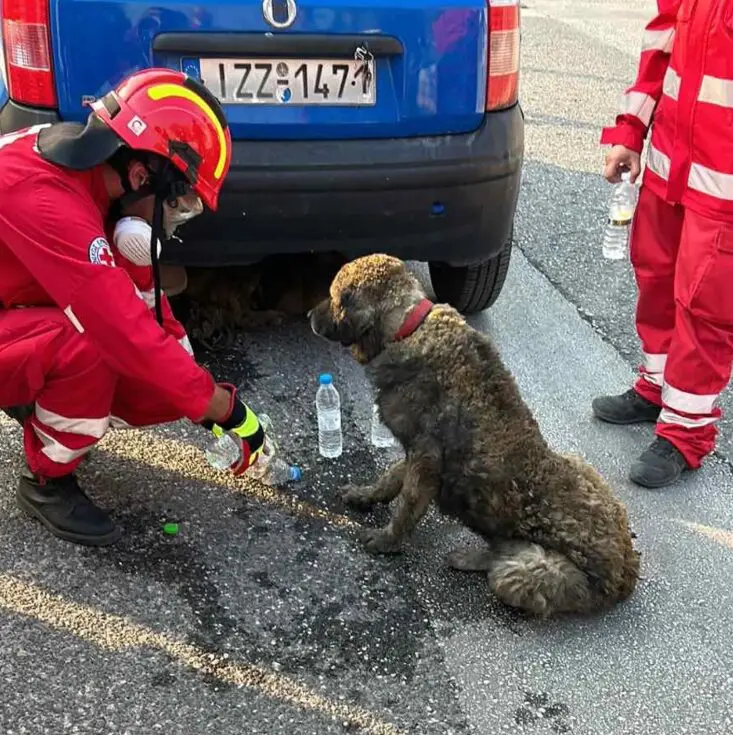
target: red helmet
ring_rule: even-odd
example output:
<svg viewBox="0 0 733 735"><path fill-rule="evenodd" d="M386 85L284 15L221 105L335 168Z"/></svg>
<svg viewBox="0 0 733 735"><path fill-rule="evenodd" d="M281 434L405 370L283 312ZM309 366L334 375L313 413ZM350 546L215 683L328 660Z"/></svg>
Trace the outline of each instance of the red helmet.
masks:
<svg viewBox="0 0 733 735"><path fill-rule="evenodd" d="M155 68L137 72L128 77L115 89L91 104L94 115L107 126L131 149L149 151L169 159L185 176L195 191L213 212L217 209L219 192L228 171L231 159L231 137L227 122L219 102L201 83L183 73L167 69Z"/></svg>

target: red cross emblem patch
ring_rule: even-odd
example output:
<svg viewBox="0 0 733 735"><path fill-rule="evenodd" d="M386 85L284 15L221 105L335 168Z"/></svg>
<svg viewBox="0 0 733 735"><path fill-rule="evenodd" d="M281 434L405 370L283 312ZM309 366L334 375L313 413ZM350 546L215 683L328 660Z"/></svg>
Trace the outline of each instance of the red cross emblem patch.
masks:
<svg viewBox="0 0 733 735"><path fill-rule="evenodd" d="M111 249L105 238L101 237L96 237L89 246L89 261L92 263L111 267L115 267L115 260Z"/></svg>

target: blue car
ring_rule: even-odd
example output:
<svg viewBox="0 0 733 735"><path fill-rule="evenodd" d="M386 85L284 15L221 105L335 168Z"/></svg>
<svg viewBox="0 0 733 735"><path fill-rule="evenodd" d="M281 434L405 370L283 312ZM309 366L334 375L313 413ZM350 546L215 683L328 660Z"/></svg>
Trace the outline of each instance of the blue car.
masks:
<svg viewBox="0 0 733 735"><path fill-rule="evenodd" d="M427 261L437 298L469 314L489 307L501 291L509 264L524 148L524 118L518 102L520 0L168 0L161 6L135 0L0 0L3 65L0 81L0 132L5 133L43 122L85 120L85 102L101 96L132 71L157 65L177 69L200 78L224 105L234 141L232 164L217 213L203 215L181 231L184 242L165 248L164 260L195 266L221 266L250 263L272 254L337 251L349 258L372 252L386 252L407 260Z"/></svg>

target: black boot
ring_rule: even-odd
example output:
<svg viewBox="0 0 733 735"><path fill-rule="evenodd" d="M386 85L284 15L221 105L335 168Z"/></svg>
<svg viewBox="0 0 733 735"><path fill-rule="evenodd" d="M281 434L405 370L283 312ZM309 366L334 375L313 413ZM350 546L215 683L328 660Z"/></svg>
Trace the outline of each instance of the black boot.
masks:
<svg viewBox="0 0 733 735"><path fill-rule="evenodd" d="M676 447L664 438L658 437L631 467L629 477L633 482L646 488L659 488L669 485L678 480L682 473L691 469L682 455Z"/></svg>
<svg viewBox="0 0 733 735"><path fill-rule="evenodd" d="M17 501L22 510L45 525L52 534L65 540L85 545L102 546L113 544L120 538L120 532L108 514L93 504L80 487L73 474L41 483L27 471L23 473L17 491Z"/></svg>
<svg viewBox="0 0 733 735"><path fill-rule="evenodd" d="M644 398L632 388L625 393L614 396L601 396L594 399L592 403L592 409L595 416L606 422L616 424L633 424L647 422L655 423L662 409Z"/></svg>

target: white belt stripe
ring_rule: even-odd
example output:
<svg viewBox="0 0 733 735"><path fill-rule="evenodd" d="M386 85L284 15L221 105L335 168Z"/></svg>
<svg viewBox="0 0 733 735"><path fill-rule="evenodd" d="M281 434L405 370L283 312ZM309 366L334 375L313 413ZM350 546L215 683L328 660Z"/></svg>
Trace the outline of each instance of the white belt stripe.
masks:
<svg viewBox="0 0 733 735"><path fill-rule="evenodd" d="M662 409L658 418L658 422L669 424L675 424L683 426L687 428L697 428L711 424L717 421L717 417L709 416L698 418L692 418L678 414L667 409Z"/></svg>
<svg viewBox="0 0 733 735"><path fill-rule="evenodd" d="M703 78L698 96L698 101L733 109L733 80L714 77L706 75Z"/></svg>
<svg viewBox="0 0 733 735"><path fill-rule="evenodd" d="M656 104L655 99L649 95L639 92L632 91L627 93L622 96L620 104L620 110L621 114L633 115L639 119L645 126L649 126Z"/></svg>
<svg viewBox="0 0 733 735"><path fill-rule="evenodd" d="M667 53L671 52L673 46L675 31L673 26L665 30L645 30L642 39L642 51L657 50Z"/></svg>
<svg viewBox="0 0 733 735"><path fill-rule="evenodd" d="M733 174L726 174L709 168L697 163L692 163L688 177L688 186L692 189L712 197L724 200L733 201ZM650 144L648 150L647 165L650 170L665 180L669 179L670 167L670 158L664 154Z"/></svg>
<svg viewBox="0 0 733 735"><path fill-rule="evenodd" d="M711 169L696 163L692 163L688 179L688 184L690 188L700 192L720 199L729 200L733 200L733 174L725 174Z"/></svg>
<svg viewBox="0 0 733 735"><path fill-rule="evenodd" d="M35 405L35 414L38 420L43 424L58 431L100 439L104 436L109 426L109 418L70 418L45 409L37 403Z"/></svg>
<svg viewBox="0 0 733 735"><path fill-rule="evenodd" d="M682 391L666 383L662 390L662 400L665 407L674 411L679 411L687 414L702 415L710 414L718 397L718 394L693 394Z"/></svg>
<svg viewBox="0 0 733 735"><path fill-rule="evenodd" d="M663 87L663 94L676 101L678 99L680 84L680 76L669 66L664 78Z"/></svg>
<svg viewBox="0 0 733 735"><path fill-rule="evenodd" d="M733 80L704 75L698 95L698 101L727 108L733 108ZM669 66L665 74L663 85L663 93L674 101L678 100L681 83L680 75Z"/></svg>
<svg viewBox="0 0 733 735"><path fill-rule="evenodd" d="M650 143L648 150L647 165L650 170L665 180L669 178L670 166L670 158L655 148Z"/></svg>
<svg viewBox="0 0 733 735"><path fill-rule="evenodd" d="M42 451L46 456L54 462L61 464L66 464L71 462L89 452L93 445L79 449L73 450L65 446L52 437L47 434L34 424L32 424L34 431L44 445Z"/></svg>

